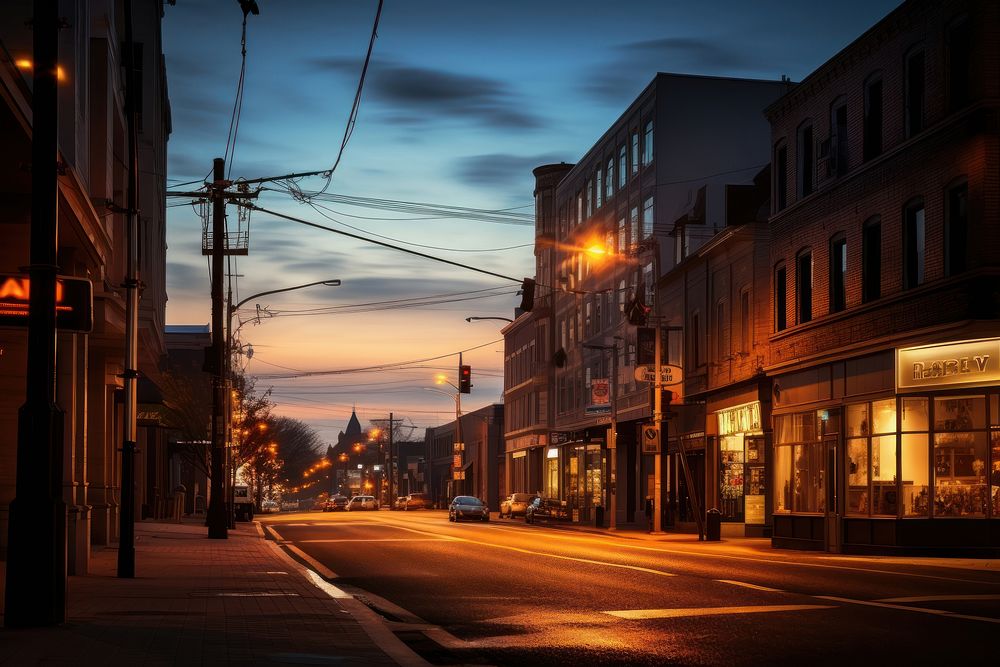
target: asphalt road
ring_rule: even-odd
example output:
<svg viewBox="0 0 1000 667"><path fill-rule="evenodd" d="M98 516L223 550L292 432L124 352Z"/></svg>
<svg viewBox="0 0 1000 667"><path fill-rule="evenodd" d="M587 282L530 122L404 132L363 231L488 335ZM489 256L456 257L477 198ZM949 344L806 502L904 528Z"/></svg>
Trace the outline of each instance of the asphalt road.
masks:
<svg viewBox="0 0 1000 667"><path fill-rule="evenodd" d="M416 651L435 664L555 665L630 664L893 664L1000 665L1000 571L964 561L852 557L772 550L764 540L725 540L720 543L699 543L687 536L658 540L642 534L596 534L543 526L526 526L522 520L451 524L443 511L393 513L383 512L299 513L261 517L267 533L342 589L359 597L388 619L393 630Z"/></svg>

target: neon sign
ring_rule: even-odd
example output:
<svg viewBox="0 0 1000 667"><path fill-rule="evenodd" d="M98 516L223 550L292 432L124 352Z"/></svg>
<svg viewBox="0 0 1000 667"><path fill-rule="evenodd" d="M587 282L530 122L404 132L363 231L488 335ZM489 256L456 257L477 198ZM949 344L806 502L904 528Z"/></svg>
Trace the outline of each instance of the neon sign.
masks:
<svg viewBox="0 0 1000 667"><path fill-rule="evenodd" d="M90 332L93 326L92 285L89 279L59 276L56 282L56 328L63 331ZM0 326L27 327L30 299L30 279L24 275L0 274Z"/></svg>

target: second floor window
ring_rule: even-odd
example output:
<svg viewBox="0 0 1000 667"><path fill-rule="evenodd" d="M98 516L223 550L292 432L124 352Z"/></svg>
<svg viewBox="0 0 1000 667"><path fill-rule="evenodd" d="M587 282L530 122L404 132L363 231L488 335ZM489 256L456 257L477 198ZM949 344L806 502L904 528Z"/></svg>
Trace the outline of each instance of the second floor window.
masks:
<svg viewBox="0 0 1000 667"><path fill-rule="evenodd" d="M775 331L783 331L787 326L787 278L785 265L781 265L775 269L774 280L774 301L775 323Z"/></svg>
<svg viewBox="0 0 1000 667"><path fill-rule="evenodd" d="M618 164L618 184L619 190L625 186L627 177L627 162L626 147L623 145L619 147Z"/></svg>
<svg viewBox="0 0 1000 667"><path fill-rule="evenodd" d="M635 206L630 209L630 216L631 238L630 247L633 248L639 243L639 229L640 225L639 216L639 210L637 206Z"/></svg>
<svg viewBox="0 0 1000 667"><path fill-rule="evenodd" d="M631 135L631 174L634 175L638 172L639 166L639 136L637 131L633 131Z"/></svg>
<svg viewBox="0 0 1000 667"><path fill-rule="evenodd" d="M642 231L641 238L644 239L648 238L652 235L654 218L654 197L648 197L644 202L642 216Z"/></svg>
<svg viewBox="0 0 1000 667"><path fill-rule="evenodd" d="M863 160L868 161L881 154L882 150L882 125L883 121L882 100L882 81L879 77L868 81L865 86L864 95L863 138Z"/></svg>
<svg viewBox="0 0 1000 667"><path fill-rule="evenodd" d="M799 198L805 197L812 193L814 188L814 153L813 130L812 125L804 125L799 129L797 150L798 194Z"/></svg>
<svg viewBox="0 0 1000 667"><path fill-rule="evenodd" d="M812 320L812 294L813 290L812 261L811 253L803 252L797 257L796 266L796 287L798 323L805 323Z"/></svg>
<svg viewBox="0 0 1000 667"><path fill-rule="evenodd" d="M904 288L913 288L923 283L925 279L924 273L925 267L925 213L923 203L918 201L907 206L904 215Z"/></svg>
<svg viewBox="0 0 1000 667"><path fill-rule="evenodd" d="M862 299L865 303L879 299L881 295L881 230L880 219L876 216L868 221L863 228L862 245Z"/></svg>
<svg viewBox="0 0 1000 667"><path fill-rule="evenodd" d="M613 175L614 165L614 157L608 159L606 176L605 195L606 200L610 201L614 193L614 179Z"/></svg>
<svg viewBox="0 0 1000 667"><path fill-rule="evenodd" d="M595 191L596 197L596 206L598 209L602 207L603 203L602 194L603 196L603 190L602 186L603 178L602 179L603 174L602 169L598 167L596 174L596 187Z"/></svg>
<svg viewBox="0 0 1000 667"><path fill-rule="evenodd" d="M593 213L593 206L594 184L592 180L587 182L586 197L586 214L585 219L589 219Z"/></svg>
<svg viewBox="0 0 1000 667"><path fill-rule="evenodd" d="M967 267L968 221L968 186L966 182L952 188L947 192L946 229L945 245L946 259L946 275L956 275L965 271Z"/></svg>
<svg viewBox="0 0 1000 667"><path fill-rule="evenodd" d="M838 101L834 105L831 111L831 135L830 158L832 162L832 170L835 175L840 176L846 173L848 169L848 142L847 119L847 109L846 102Z"/></svg>
<svg viewBox="0 0 1000 667"><path fill-rule="evenodd" d="M847 249L846 237L841 235L832 240L830 246L830 312L839 312L846 308Z"/></svg>
<svg viewBox="0 0 1000 667"><path fill-rule="evenodd" d="M923 129L924 115L925 73L925 59L923 50L919 50L910 54L906 59L905 76L905 124L906 138L913 137Z"/></svg>

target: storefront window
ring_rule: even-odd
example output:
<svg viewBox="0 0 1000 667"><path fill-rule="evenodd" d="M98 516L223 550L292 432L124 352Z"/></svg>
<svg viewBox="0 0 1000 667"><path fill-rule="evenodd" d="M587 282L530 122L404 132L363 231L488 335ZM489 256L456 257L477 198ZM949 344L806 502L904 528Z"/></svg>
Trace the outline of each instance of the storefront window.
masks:
<svg viewBox="0 0 1000 667"><path fill-rule="evenodd" d="M935 516L986 516L986 434L981 432L954 432L950 433L936 433L934 437L935 491Z"/></svg>
<svg viewBox="0 0 1000 667"><path fill-rule="evenodd" d="M847 514L860 514L865 515L869 514L868 459L868 438L852 438L847 441L847 501L846 510ZM849 406L848 411L849 419L851 412L850 408L856 406Z"/></svg>
<svg viewBox="0 0 1000 667"><path fill-rule="evenodd" d="M871 442L872 460L872 472L873 514L897 516L896 461L896 435L873 437Z"/></svg>
<svg viewBox="0 0 1000 667"><path fill-rule="evenodd" d="M865 436L869 435L868 403L862 403L860 404L848 405L846 409L847 433L847 437Z"/></svg>
<svg viewBox="0 0 1000 667"><path fill-rule="evenodd" d="M991 481L992 515L995 518L1000 517L1000 430L994 430L992 433L992 458Z"/></svg>
<svg viewBox="0 0 1000 667"><path fill-rule="evenodd" d="M559 498L559 462L558 457L554 457L545 459L545 467L543 481L544 486L543 491L544 496L548 498Z"/></svg>
<svg viewBox="0 0 1000 667"><path fill-rule="evenodd" d="M957 397L934 398L934 409L935 413L934 422L936 431L960 431L974 429L982 429L986 427L985 396L959 396Z"/></svg>
<svg viewBox="0 0 1000 667"><path fill-rule="evenodd" d="M793 510L797 512L812 513L819 513L825 511L825 502L822 447L815 443L794 446L793 450L794 462L794 491Z"/></svg>
<svg viewBox="0 0 1000 667"><path fill-rule="evenodd" d="M723 520L734 521L743 521L744 479L744 438L742 434L733 435L720 437L720 508Z"/></svg>
<svg viewBox="0 0 1000 667"><path fill-rule="evenodd" d="M926 432L928 429L928 402L926 398L902 398L902 431L907 432L917 431Z"/></svg>
<svg viewBox="0 0 1000 667"><path fill-rule="evenodd" d="M901 439L902 510L902 516L907 517L927 517L929 512L928 438L926 433L918 434L902 434Z"/></svg>
<svg viewBox="0 0 1000 667"><path fill-rule="evenodd" d="M784 446L775 448L775 473L774 486L775 490L774 509L775 513L787 513L792 511L791 498L791 447Z"/></svg>
<svg viewBox="0 0 1000 667"><path fill-rule="evenodd" d="M896 432L896 398L891 398L871 403L872 419L874 427L871 432L874 434L887 434Z"/></svg>

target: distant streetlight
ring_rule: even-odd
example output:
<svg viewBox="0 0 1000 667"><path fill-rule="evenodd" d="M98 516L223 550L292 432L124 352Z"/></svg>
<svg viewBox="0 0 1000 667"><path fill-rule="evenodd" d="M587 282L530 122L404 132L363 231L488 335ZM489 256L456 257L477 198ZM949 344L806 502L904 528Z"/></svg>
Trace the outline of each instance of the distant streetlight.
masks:
<svg viewBox="0 0 1000 667"><path fill-rule="evenodd" d="M493 316L471 316L465 318L467 322L482 320L498 320L505 321L509 323L514 321L510 318L501 317Z"/></svg>

